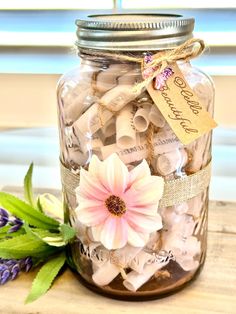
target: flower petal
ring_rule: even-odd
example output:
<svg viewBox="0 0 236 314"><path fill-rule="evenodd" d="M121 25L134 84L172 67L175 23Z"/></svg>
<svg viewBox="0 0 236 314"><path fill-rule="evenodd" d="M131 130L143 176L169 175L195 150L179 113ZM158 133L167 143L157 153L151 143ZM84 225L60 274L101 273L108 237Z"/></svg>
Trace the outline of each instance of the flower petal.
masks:
<svg viewBox="0 0 236 314"><path fill-rule="evenodd" d="M139 192L144 191L151 190L156 192L156 196L159 200L161 198L164 190L164 180L162 177L158 176L148 176L134 183L132 186L133 189Z"/></svg>
<svg viewBox="0 0 236 314"><path fill-rule="evenodd" d="M151 175L149 166L145 159L144 159L140 164L130 171L129 176L129 186L143 178L147 177Z"/></svg>
<svg viewBox="0 0 236 314"><path fill-rule="evenodd" d="M152 204L154 205L154 204L158 205L158 202L162 196L164 188L164 182L162 178L160 177L154 176L150 176L142 179L134 183L129 190L125 191L124 198L127 203L127 206L148 206Z"/></svg>
<svg viewBox="0 0 236 314"><path fill-rule="evenodd" d="M135 231L133 228L128 225L128 243L133 246L136 247L144 247L148 241L149 237L149 234L147 234Z"/></svg>
<svg viewBox="0 0 236 314"><path fill-rule="evenodd" d="M92 155L92 157L90 161L89 168L89 173L98 178L99 178L99 168L100 168L102 163L96 155Z"/></svg>
<svg viewBox="0 0 236 314"><path fill-rule="evenodd" d="M129 173L127 168L123 162L121 160L115 152L114 154L110 155L102 164L102 165L99 170L100 170L100 179L104 186L115 195L119 196L120 195L126 190L129 178Z"/></svg>
<svg viewBox="0 0 236 314"><path fill-rule="evenodd" d="M158 211L158 207L155 203L154 205L144 206L127 206L129 211L131 211L135 213L139 213L145 215L156 215Z"/></svg>
<svg viewBox="0 0 236 314"><path fill-rule="evenodd" d="M92 199L96 199L106 201L104 200L108 197L109 193L106 189L97 178L93 176L87 171L81 168L80 173L80 184L78 188L77 187L76 192L78 196L82 196L85 198Z"/></svg>
<svg viewBox="0 0 236 314"><path fill-rule="evenodd" d="M76 209L77 219L83 224L87 226L95 226L105 221L109 215L109 213L106 209L101 206L87 207L80 207L80 204Z"/></svg>
<svg viewBox="0 0 236 314"><path fill-rule="evenodd" d="M111 217L108 217L104 224L103 230L102 230L101 234L101 238L100 240L103 245L108 249L116 249L124 247L126 245L128 237L127 228L127 223L125 219L117 217L109 216Z"/></svg>
<svg viewBox="0 0 236 314"><path fill-rule="evenodd" d="M94 241L100 241L101 237L101 233L103 229L104 225L104 222L101 223L101 224L94 226L91 228L92 234Z"/></svg>
<svg viewBox="0 0 236 314"><path fill-rule="evenodd" d="M131 212L133 211L128 211L125 215L125 217L128 223L135 231L145 233L150 233L154 231L159 230L162 228L162 220L160 215L159 214L153 215L145 215L137 213Z"/></svg>

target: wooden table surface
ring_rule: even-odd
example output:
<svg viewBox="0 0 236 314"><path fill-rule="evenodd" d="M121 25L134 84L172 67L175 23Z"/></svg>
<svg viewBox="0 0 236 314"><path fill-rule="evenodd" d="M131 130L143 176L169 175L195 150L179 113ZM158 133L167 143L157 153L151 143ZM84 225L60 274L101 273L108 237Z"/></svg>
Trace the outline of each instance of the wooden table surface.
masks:
<svg viewBox="0 0 236 314"><path fill-rule="evenodd" d="M173 314L212 313L219 313L236 314L236 203L216 202L210 202L208 250L206 262L201 274L194 282L183 290L171 296L161 299L153 301L137 302L129 302L113 300L97 295L81 285L73 274L68 268L61 277L57 279L53 287L47 294L37 301L25 306L23 302L30 288L35 273L23 274L15 281L0 287L0 313L5 314L12 313L19 314L23 313L34 314L48 313L49 314L65 314L69 313L88 314L116 314L120 313L124 314L128 313L137 314L154 314L169 313Z"/></svg>

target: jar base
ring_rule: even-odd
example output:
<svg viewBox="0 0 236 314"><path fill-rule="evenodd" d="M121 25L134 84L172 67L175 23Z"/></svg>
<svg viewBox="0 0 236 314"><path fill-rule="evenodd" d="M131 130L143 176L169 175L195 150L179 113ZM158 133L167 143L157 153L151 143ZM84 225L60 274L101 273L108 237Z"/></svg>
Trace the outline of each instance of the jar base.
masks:
<svg viewBox="0 0 236 314"><path fill-rule="evenodd" d="M205 261L205 256L201 264L195 272L184 272L186 275L173 283L173 284L166 286L165 288L161 287L152 291L148 290L141 290L134 292L126 290L117 290L115 286L118 286L122 279L117 279L113 286L100 287L93 284L88 281L76 271L76 274L79 280L84 286L90 290L103 296L108 297L114 299L126 301L138 301L153 300L163 298L178 292L193 282L198 276L201 272Z"/></svg>

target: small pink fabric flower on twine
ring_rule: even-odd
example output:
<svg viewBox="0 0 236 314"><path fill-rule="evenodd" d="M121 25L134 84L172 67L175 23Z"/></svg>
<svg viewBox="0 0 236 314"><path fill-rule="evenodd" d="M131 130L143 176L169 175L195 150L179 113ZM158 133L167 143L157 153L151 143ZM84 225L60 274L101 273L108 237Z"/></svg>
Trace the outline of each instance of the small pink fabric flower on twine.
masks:
<svg viewBox="0 0 236 314"><path fill-rule="evenodd" d="M158 212L158 203L162 196L164 187L164 182L163 178L151 175L149 167L145 160L129 172L126 166L115 153L102 162L93 154L88 171L81 169L80 174L80 184L76 191L78 206L76 210L77 217L80 222L90 228L94 241L100 242L108 249L116 249L124 247L128 243L135 247L143 247L147 243L150 233L162 229L162 219Z"/></svg>

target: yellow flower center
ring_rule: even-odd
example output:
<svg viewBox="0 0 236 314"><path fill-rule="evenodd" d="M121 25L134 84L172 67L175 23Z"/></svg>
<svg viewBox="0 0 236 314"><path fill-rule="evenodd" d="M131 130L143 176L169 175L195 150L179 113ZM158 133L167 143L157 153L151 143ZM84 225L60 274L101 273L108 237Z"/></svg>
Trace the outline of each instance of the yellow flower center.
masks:
<svg viewBox="0 0 236 314"><path fill-rule="evenodd" d="M105 204L109 212L114 215L119 217L123 215L126 211L126 205L124 201L119 197L114 195L111 195L105 200Z"/></svg>

